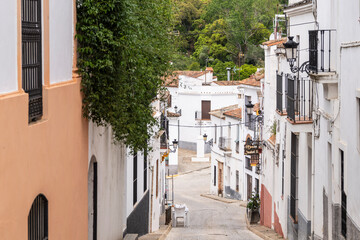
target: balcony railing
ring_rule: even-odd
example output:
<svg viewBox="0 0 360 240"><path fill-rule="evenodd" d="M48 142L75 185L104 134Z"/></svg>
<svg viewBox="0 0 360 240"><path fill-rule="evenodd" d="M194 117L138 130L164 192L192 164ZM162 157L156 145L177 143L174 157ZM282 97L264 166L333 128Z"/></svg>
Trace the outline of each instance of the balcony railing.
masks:
<svg viewBox="0 0 360 240"><path fill-rule="evenodd" d="M295 123L303 122L303 123L312 121L313 101L313 82L308 78L301 78L299 79L294 76L288 74L285 76L285 80L287 83L287 91L286 95L287 101L287 116L290 121Z"/></svg>
<svg viewBox="0 0 360 240"><path fill-rule="evenodd" d="M231 151L231 138L221 137L219 137L219 148L225 151Z"/></svg>
<svg viewBox="0 0 360 240"><path fill-rule="evenodd" d="M309 71L313 73L318 74L318 72L330 72L335 71L332 67L331 63L332 55L331 57L332 43L332 35L334 32L334 30L310 30L309 33Z"/></svg>
<svg viewBox="0 0 360 240"><path fill-rule="evenodd" d="M281 74L277 73L277 78L276 101L276 110L280 113L284 112L283 111L283 74Z"/></svg>

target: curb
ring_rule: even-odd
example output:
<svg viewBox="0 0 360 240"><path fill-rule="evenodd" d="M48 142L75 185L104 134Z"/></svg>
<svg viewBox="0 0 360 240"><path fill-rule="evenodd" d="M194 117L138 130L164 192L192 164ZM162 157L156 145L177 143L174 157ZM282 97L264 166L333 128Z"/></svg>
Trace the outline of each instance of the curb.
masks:
<svg viewBox="0 0 360 240"><path fill-rule="evenodd" d="M256 235L262 238L263 239L268 240L272 240L277 239L275 240L281 239L285 239L283 238L278 238L280 237L273 238L268 236L263 233L252 227L248 220L247 216L245 213L245 218L248 230L249 230L255 234ZM256 225L258 225L257 223Z"/></svg>
<svg viewBox="0 0 360 240"><path fill-rule="evenodd" d="M176 174L179 175L177 176L184 175L198 171L199 171L212 167L210 166L206 166L208 167L199 168L199 169L192 170L185 172Z"/></svg>
<svg viewBox="0 0 360 240"><path fill-rule="evenodd" d="M172 222L171 220L167 228L160 238L157 240L165 240L170 231L171 231L172 227Z"/></svg>
<svg viewBox="0 0 360 240"><path fill-rule="evenodd" d="M246 203L242 201L238 200L225 198L216 196L217 195L207 194L200 194L200 196L214 200L229 204L230 203L240 203L241 208L242 207L246 207Z"/></svg>

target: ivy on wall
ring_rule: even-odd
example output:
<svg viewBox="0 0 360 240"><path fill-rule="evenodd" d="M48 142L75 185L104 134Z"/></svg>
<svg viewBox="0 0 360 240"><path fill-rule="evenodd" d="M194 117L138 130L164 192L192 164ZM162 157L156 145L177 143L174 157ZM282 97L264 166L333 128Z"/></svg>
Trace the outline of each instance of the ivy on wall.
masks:
<svg viewBox="0 0 360 240"><path fill-rule="evenodd" d="M148 141L152 133L151 129L157 121L153 118L153 111L151 104L156 98L161 85L161 80L167 73L169 69L171 42L169 36L169 28L171 21L170 0L77 0L77 19L78 61L79 72L82 77L83 107L84 116L99 126L111 126L113 130L114 140L123 142L134 151L148 149Z"/></svg>

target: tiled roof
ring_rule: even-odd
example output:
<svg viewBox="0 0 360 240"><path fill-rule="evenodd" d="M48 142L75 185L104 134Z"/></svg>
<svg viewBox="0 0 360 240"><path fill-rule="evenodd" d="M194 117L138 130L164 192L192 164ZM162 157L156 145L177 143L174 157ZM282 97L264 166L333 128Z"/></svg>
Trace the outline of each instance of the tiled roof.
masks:
<svg viewBox="0 0 360 240"><path fill-rule="evenodd" d="M180 114L179 113L175 113L168 111L167 112L167 117L180 117Z"/></svg>
<svg viewBox="0 0 360 240"><path fill-rule="evenodd" d="M214 70L210 67L209 67L205 70L207 71L174 71L172 75L168 76L166 80L165 81L164 86L169 87L178 87L179 83L179 76L181 75L190 77L195 78L197 78L201 76L210 71L212 71ZM217 79L215 78L217 77L213 76L214 79Z"/></svg>
<svg viewBox="0 0 360 240"><path fill-rule="evenodd" d="M213 110L210 112L209 113L210 115L223 119L225 119L224 114L224 113L235 109L239 107L238 106L237 104L235 105L228 106L220 109Z"/></svg>
<svg viewBox="0 0 360 240"><path fill-rule="evenodd" d="M213 82L216 84L220 86L226 86L243 85L247 85L251 86L260 87L261 85L260 80L264 78L264 73L257 73L253 75L252 75L248 78L243 80L237 81L221 81Z"/></svg>
<svg viewBox="0 0 360 240"><path fill-rule="evenodd" d="M242 110L241 108L237 108L229 111L224 112L224 115L235 118L240 119L242 119Z"/></svg>
<svg viewBox="0 0 360 240"><path fill-rule="evenodd" d="M173 75L168 76L165 80L164 82L164 86L167 87L178 87L179 85L179 75L174 72Z"/></svg>
<svg viewBox="0 0 360 240"><path fill-rule="evenodd" d="M285 38L278 39L274 40L270 40L262 43L262 45L269 46L271 46L285 43L287 40L286 36Z"/></svg>
<svg viewBox="0 0 360 240"><path fill-rule="evenodd" d="M258 110L260 110L260 103L258 103L254 104L254 106L253 111L256 112Z"/></svg>
<svg viewBox="0 0 360 240"><path fill-rule="evenodd" d="M312 0L305 0L298 2L290 5L286 7L285 6L285 10L293 8L300 6L310 4L308 3L312 3Z"/></svg>

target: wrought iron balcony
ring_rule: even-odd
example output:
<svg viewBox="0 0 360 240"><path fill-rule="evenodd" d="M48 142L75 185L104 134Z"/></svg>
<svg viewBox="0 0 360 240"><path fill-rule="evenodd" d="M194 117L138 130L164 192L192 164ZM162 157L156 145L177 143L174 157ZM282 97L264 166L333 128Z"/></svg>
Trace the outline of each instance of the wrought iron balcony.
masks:
<svg viewBox="0 0 360 240"><path fill-rule="evenodd" d="M219 137L219 148L225 151L231 151L231 138L221 137Z"/></svg>
<svg viewBox="0 0 360 240"><path fill-rule="evenodd" d="M310 30L309 33L309 71L314 74L318 74L320 72L333 72L336 70L332 68L331 62L332 56L331 57L332 43L332 36L335 30Z"/></svg>
<svg viewBox="0 0 360 240"><path fill-rule="evenodd" d="M286 95L287 101L286 107L288 120L292 123L312 123L313 99L313 82L308 78L299 78L299 79L294 76L288 74L284 76L287 84L287 91Z"/></svg>

